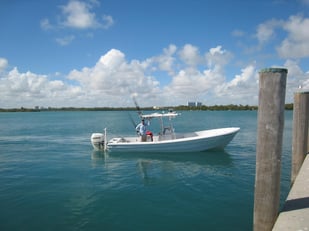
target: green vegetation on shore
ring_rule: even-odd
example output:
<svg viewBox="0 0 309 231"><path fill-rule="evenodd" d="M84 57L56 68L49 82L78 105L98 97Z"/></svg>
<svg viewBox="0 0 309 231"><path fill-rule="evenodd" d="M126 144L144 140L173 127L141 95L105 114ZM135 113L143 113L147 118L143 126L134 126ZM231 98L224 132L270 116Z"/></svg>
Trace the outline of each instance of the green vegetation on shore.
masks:
<svg viewBox="0 0 309 231"><path fill-rule="evenodd" d="M0 108L0 112L29 112L52 111L136 111L136 107L93 107L89 108L85 107L67 107L53 108L55 107L41 108L36 107L34 108L26 108L22 107L20 108L14 108L6 109ZM195 107L183 105L171 107L163 107L155 109L152 107L144 107L140 109L146 111L151 110L167 110L171 108L176 111L197 110L220 111L229 111L252 110L257 110L258 108L257 106L241 105L237 105L232 104L228 105L218 105L208 106L204 105L200 106L193 106ZM286 110L293 110L293 105L292 103L290 104L286 104L285 107Z"/></svg>

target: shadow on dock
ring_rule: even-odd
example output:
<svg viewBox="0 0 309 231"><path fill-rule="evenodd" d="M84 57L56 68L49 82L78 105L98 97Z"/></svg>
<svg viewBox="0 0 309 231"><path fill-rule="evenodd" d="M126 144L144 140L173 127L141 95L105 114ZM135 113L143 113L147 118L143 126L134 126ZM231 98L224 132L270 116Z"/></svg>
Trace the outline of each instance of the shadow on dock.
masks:
<svg viewBox="0 0 309 231"><path fill-rule="evenodd" d="M288 200L286 201L284 206L281 212L286 212L296 210L309 208L309 197L303 197L305 198L300 198Z"/></svg>

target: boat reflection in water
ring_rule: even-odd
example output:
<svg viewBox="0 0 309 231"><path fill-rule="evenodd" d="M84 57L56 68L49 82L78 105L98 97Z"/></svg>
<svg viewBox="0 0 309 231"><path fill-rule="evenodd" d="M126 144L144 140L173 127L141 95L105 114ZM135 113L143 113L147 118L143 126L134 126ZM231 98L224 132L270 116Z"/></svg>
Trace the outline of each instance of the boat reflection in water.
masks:
<svg viewBox="0 0 309 231"><path fill-rule="evenodd" d="M203 175L208 176L227 176L232 174L227 170L233 167L233 161L229 154L223 150L215 150L204 153L200 152L174 153L142 153L138 152L134 153L133 152L129 153L110 153L102 151L93 151L92 156L93 164L96 166L103 166L105 170L114 176L118 174L130 174L131 178L133 175L140 176L144 184L175 182L180 178L191 178Z"/></svg>

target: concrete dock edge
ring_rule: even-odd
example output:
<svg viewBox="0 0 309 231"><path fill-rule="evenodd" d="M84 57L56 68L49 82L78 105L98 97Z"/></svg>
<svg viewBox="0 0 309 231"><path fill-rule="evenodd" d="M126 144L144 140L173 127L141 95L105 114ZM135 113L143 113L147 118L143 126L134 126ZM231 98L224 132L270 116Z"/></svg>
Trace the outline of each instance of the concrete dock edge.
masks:
<svg viewBox="0 0 309 231"><path fill-rule="evenodd" d="M309 230L309 155L307 155L298 174L288 196L284 206L276 221L272 231L289 231L293 230L298 231L305 231Z"/></svg>

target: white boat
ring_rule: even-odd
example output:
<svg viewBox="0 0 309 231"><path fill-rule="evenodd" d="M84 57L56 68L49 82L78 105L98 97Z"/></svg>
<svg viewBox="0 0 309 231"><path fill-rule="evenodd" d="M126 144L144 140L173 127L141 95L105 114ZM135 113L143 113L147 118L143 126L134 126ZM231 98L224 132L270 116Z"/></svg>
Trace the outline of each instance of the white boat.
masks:
<svg viewBox="0 0 309 231"><path fill-rule="evenodd" d="M91 136L91 142L95 150L103 150L111 152L192 152L205 151L211 149L223 149L234 137L241 128L235 127L222 128L182 133L176 133L172 124L171 120L180 114L173 112L169 112L167 113L155 113L142 115L140 113L140 117L145 120L150 120L155 118L159 119L160 131L158 135L153 135L153 141L148 134L145 142L138 136L124 137L119 137L113 138L107 141L107 129L105 128L103 133L93 133ZM169 123L166 127L164 118L168 119Z"/></svg>

